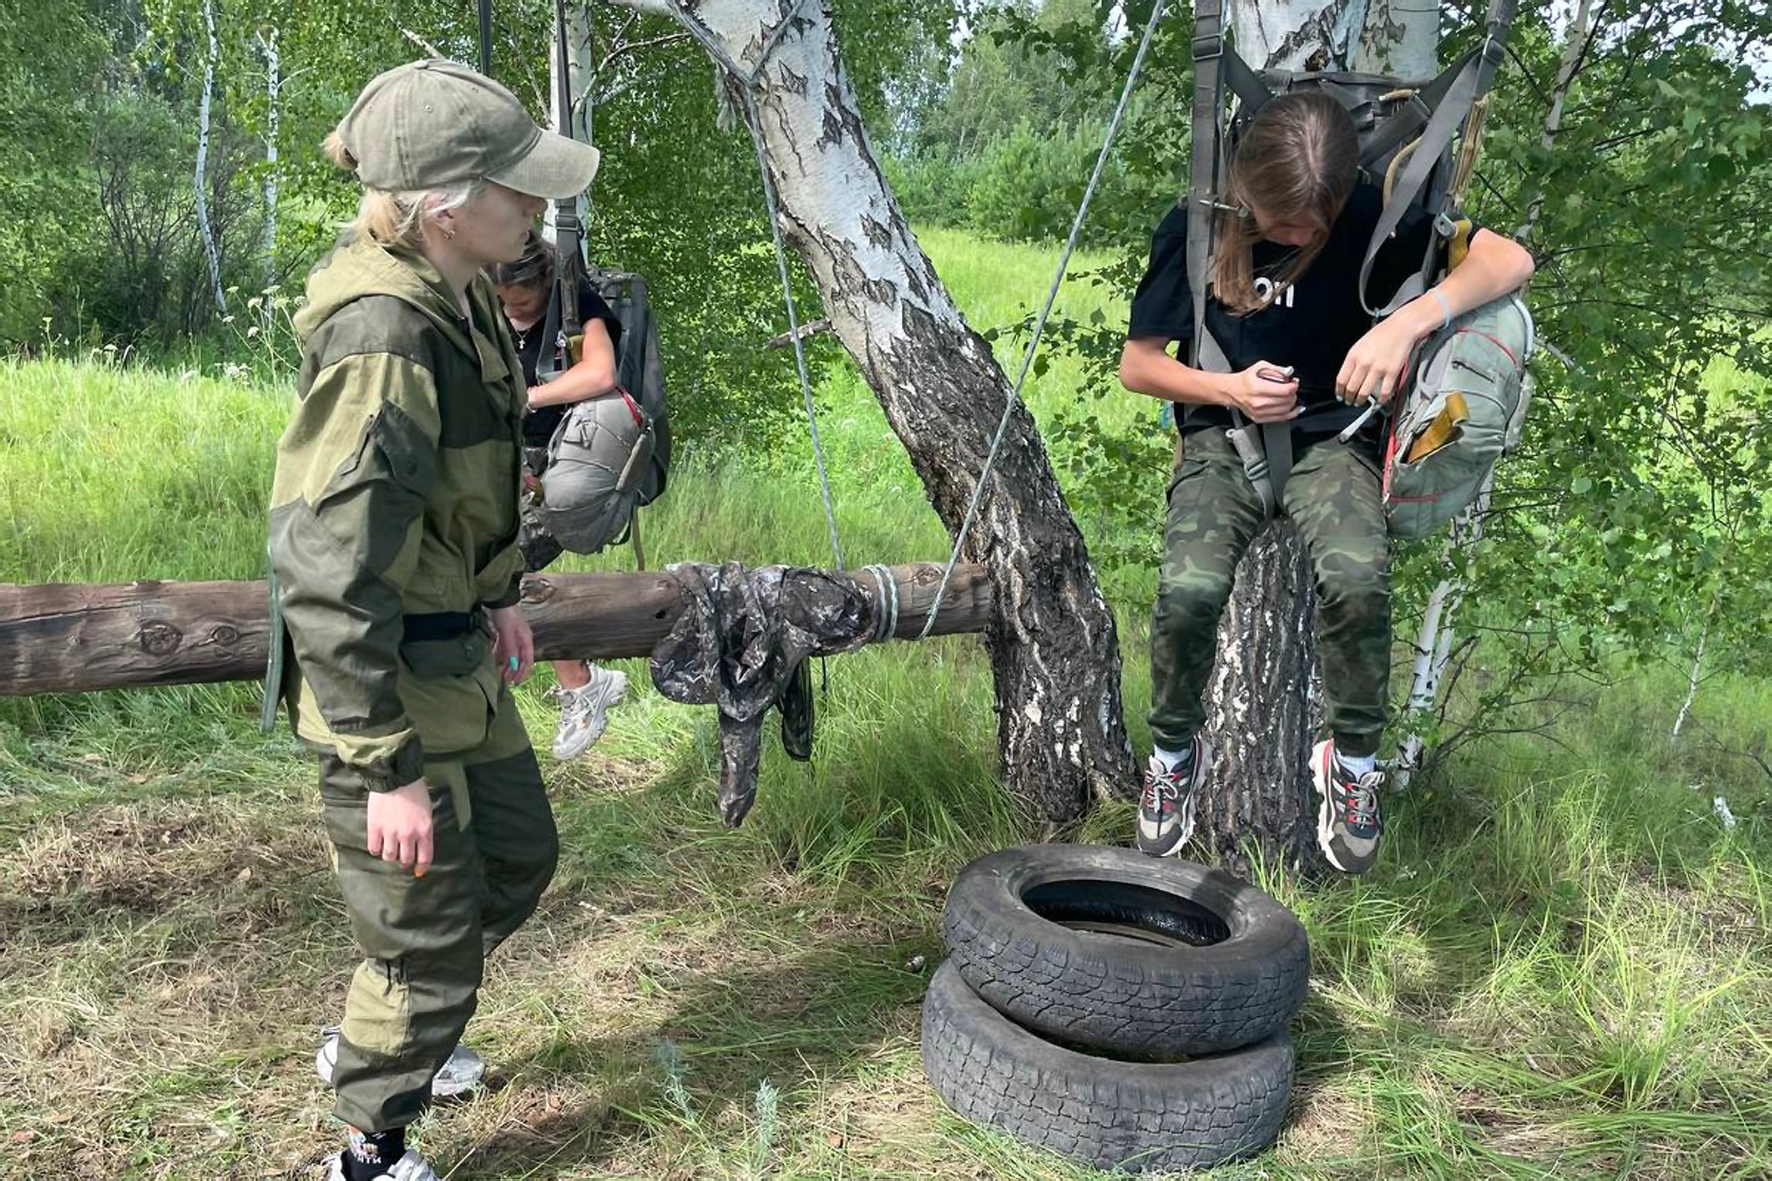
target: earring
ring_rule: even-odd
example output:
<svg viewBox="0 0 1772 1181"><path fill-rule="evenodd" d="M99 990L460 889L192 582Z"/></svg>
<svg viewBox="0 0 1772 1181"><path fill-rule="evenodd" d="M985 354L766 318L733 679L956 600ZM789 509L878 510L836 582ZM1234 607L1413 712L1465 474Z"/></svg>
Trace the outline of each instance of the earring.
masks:
<svg viewBox="0 0 1772 1181"><path fill-rule="evenodd" d="M456 235L456 231L446 226L440 226L440 228L447 239L453 239Z"/></svg>

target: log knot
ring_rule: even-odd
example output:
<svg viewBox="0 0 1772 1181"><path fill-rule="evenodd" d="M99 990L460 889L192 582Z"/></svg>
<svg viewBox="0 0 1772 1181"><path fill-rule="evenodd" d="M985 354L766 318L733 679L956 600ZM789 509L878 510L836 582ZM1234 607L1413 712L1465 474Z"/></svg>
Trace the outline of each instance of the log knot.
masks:
<svg viewBox="0 0 1772 1181"><path fill-rule="evenodd" d="M177 650L182 642L183 634L178 628L162 621L152 621L143 624L138 634L139 643L145 652L153 656L166 656Z"/></svg>

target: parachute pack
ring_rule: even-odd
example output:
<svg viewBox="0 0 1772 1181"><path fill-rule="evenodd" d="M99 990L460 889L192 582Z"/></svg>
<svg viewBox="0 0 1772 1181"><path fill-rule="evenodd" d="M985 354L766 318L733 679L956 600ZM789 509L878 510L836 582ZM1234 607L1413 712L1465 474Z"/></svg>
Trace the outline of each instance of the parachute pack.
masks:
<svg viewBox="0 0 1772 1181"><path fill-rule="evenodd" d="M643 277L627 272L593 269L586 276L615 314L622 329L615 389L606 395L571 404L548 442L540 504L533 509L538 523L566 550L587 555L628 539L636 510L660 498L668 482L671 440L657 329ZM558 292L550 302L546 330L551 338L561 332ZM578 359L582 335L570 338L571 357Z"/></svg>

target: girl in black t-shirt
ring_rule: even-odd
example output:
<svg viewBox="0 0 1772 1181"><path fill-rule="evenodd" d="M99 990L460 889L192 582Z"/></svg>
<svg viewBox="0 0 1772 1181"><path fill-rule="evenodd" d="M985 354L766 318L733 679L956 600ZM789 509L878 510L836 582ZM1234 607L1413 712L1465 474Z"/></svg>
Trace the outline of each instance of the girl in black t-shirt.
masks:
<svg viewBox="0 0 1772 1181"><path fill-rule="evenodd" d="M1153 238L1151 263L1134 299L1119 375L1126 388L1184 406L1165 529L1165 556L1153 615L1151 727L1155 746L1141 796L1137 843L1151 855L1178 854L1193 832L1195 797L1209 762L1198 733L1205 722L1201 696L1213 664L1217 627L1240 557L1266 523L1266 511L1225 433L1232 407L1255 424L1293 422L1294 465L1279 505L1304 537L1314 570L1330 737L1313 751L1312 770L1321 800L1317 838L1328 860L1345 873L1364 873L1375 860L1380 832L1377 755L1387 709L1391 641L1388 545L1374 432L1345 445L1336 441L1338 406L1388 401L1398 389L1414 346L1454 317L1519 288L1533 273L1532 256L1515 242L1483 229L1472 235L1468 256L1438 285L1375 325L1363 312L1358 274L1383 203L1377 190L1357 184L1358 137L1346 108L1326 93L1283 94L1265 104L1244 134L1230 167L1226 212L1177 207ZM1187 218L1219 218L1204 322L1235 371L1222 374L1194 368L1168 351L1194 334L1194 309L1186 258ZM1375 263L1372 295L1383 301L1420 265L1433 231L1426 217L1406 218Z"/></svg>
<svg viewBox="0 0 1772 1181"><path fill-rule="evenodd" d="M492 268L490 276L503 307L521 363L528 392L528 412L524 418L525 480L531 491L538 489L549 440L570 404L608 394L617 388L617 353L622 329L612 309L585 283L579 289L579 310L584 323L581 358L564 373L544 385L536 375L543 349L556 347L556 342L543 341L549 306L557 287L557 262L553 246L532 229L524 253L517 261ZM602 669L587 661L552 661L562 713L552 748L556 758L564 760L582 755L604 733L608 709L622 699L628 686L625 672ZM519 539L530 572L544 568L560 552L558 543L536 527L526 512Z"/></svg>

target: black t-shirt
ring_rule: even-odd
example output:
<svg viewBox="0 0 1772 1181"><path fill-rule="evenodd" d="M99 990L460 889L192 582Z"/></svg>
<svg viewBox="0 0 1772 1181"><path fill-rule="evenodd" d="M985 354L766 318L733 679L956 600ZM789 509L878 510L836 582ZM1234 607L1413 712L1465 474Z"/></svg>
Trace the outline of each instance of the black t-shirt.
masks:
<svg viewBox="0 0 1772 1181"><path fill-rule="evenodd" d="M553 343L544 341L546 314L527 330L512 329L513 340L517 348L526 388L538 385L537 369L544 345L551 348ZM619 360L621 344L621 326L614 312L587 282L579 287L579 310L583 322L602 321L606 327ZM570 404L556 404L531 409L524 418L524 434L526 444L533 447L546 446Z"/></svg>
<svg viewBox="0 0 1772 1181"><path fill-rule="evenodd" d="M1320 253L1292 287L1265 308L1239 318L1210 296L1206 305L1206 322L1234 369L1241 370L1262 360L1293 366L1306 414L1342 406L1334 395L1334 381L1350 348L1372 327L1357 292L1359 271L1382 210L1382 195L1375 186L1363 184L1355 188ZM1159 337L1184 343L1178 355L1186 362L1193 331L1193 302L1187 267L1187 209L1174 206L1154 233L1149 267L1132 301L1128 339ZM1400 284L1419 269L1433 231L1433 217L1410 208L1375 260L1367 291L1375 305L1390 298ZM1262 240L1252 247L1252 265L1258 294L1296 252L1294 248ZM1227 407L1177 404L1184 433L1210 426L1227 428L1233 424ZM1335 432L1343 423L1323 429L1305 428L1306 437ZM1376 418L1361 434L1376 436Z"/></svg>

